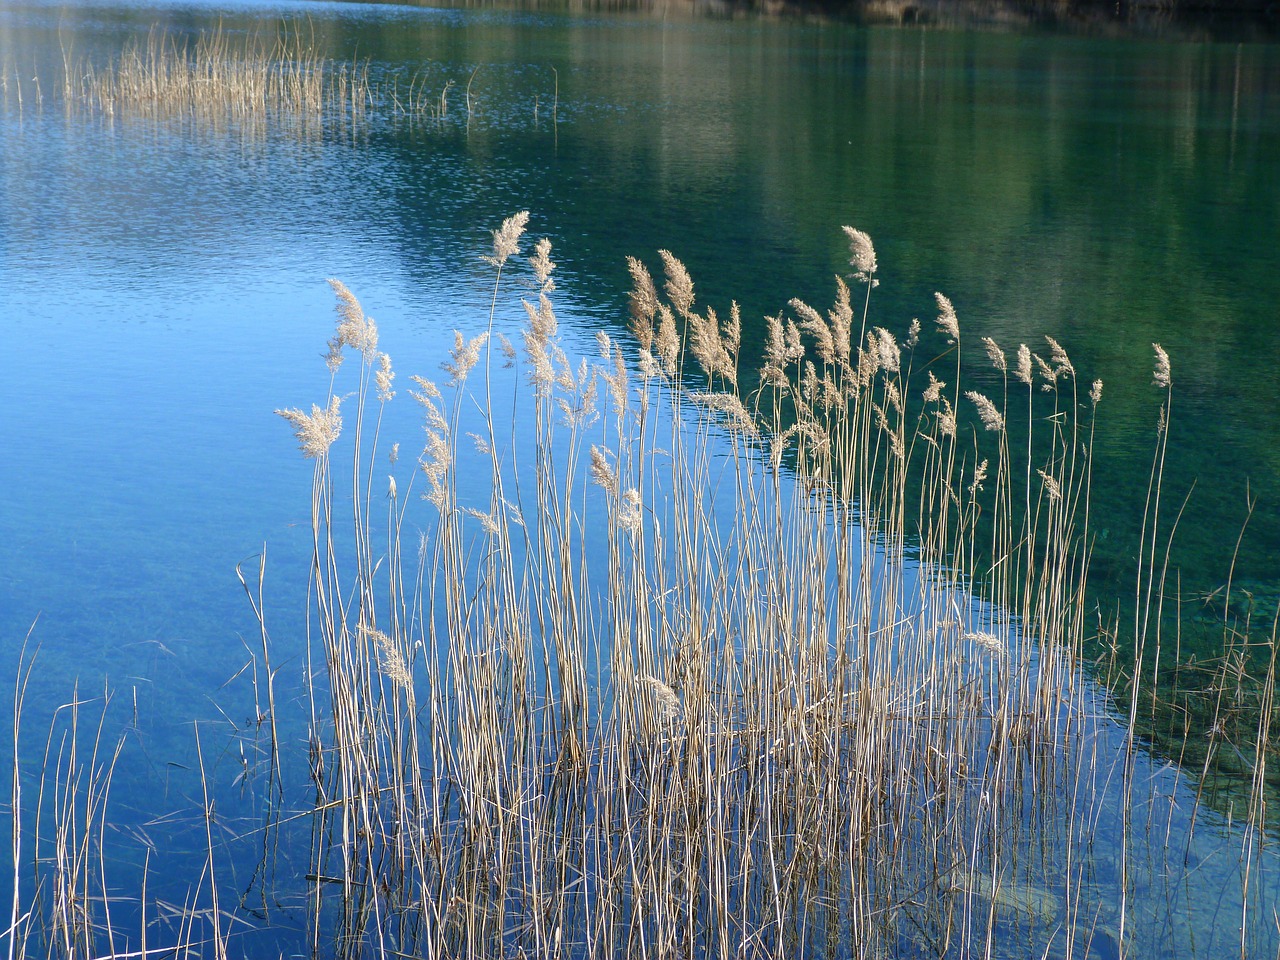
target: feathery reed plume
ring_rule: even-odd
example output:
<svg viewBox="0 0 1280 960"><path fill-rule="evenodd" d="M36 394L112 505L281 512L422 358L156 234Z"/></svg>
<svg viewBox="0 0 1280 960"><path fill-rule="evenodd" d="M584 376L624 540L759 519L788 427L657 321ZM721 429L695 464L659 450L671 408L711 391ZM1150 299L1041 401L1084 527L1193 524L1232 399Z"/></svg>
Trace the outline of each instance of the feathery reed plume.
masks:
<svg viewBox="0 0 1280 960"><path fill-rule="evenodd" d="M379 667L385 677L406 690L411 690L413 683L412 675L402 653L393 640L384 632L370 627L363 623L358 625L357 634L362 641L373 643L379 657Z"/></svg>
<svg viewBox="0 0 1280 960"><path fill-rule="evenodd" d="M462 383L481 358L481 350L488 341L489 333L483 332L469 340L465 339L460 332L454 330L454 345L451 351L449 360L442 363L441 368L450 375L449 386L456 386Z"/></svg>
<svg viewBox="0 0 1280 960"><path fill-rule="evenodd" d="M1095 379L1091 387L1089 395L1092 403L1095 407L1099 404L1102 396L1103 388L1103 381L1100 379Z"/></svg>
<svg viewBox="0 0 1280 960"><path fill-rule="evenodd" d="M528 211L520 211L505 220L499 229L491 231L493 239L493 255L481 257L484 261L498 268L502 267L511 256L519 253L519 242L526 228L530 215Z"/></svg>
<svg viewBox="0 0 1280 960"><path fill-rule="evenodd" d="M988 631L974 631L963 634L962 640L975 646L985 654L994 659L1004 659L1008 652L1006 647L999 637Z"/></svg>
<svg viewBox="0 0 1280 960"><path fill-rule="evenodd" d="M344 345L340 336L336 335L327 341L327 349L323 357L328 368L331 374L335 374L340 367L344 359L343 348Z"/></svg>
<svg viewBox="0 0 1280 960"><path fill-rule="evenodd" d="M672 311L664 304L660 304L658 311L659 320L654 345L663 373L668 377L675 377L679 369L679 361L681 346Z"/></svg>
<svg viewBox="0 0 1280 960"><path fill-rule="evenodd" d="M785 371L787 356L785 337L781 316L767 316L765 320L766 324L766 335L760 377L762 386L778 388L785 386L788 381Z"/></svg>
<svg viewBox="0 0 1280 960"><path fill-rule="evenodd" d="M939 312L936 322L939 330L947 335L949 344L959 341L960 331L957 316L952 301L942 293L935 291L935 298Z"/></svg>
<svg viewBox="0 0 1280 960"><path fill-rule="evenodd" d="M527 315L527 324L521 335L529 361L529 379L537 389L544 392L550 389L555 380L554 357L554 339L557 333L558 325L551 302L545 293L540 293L537 307L532 306L528 301L522 301Z"/></svg>
<svg viewBox="0 0 1280 960"><path fill-rule="evenodd" d="M940 398L942 408L938 413L938 424L940 433L946 437L955 437L957 430L956 414L951 404L945 396Z"/></svg>
<svg viewBox="0 0 1280 960"><path fill-rule="evenodd" d="M800 318L800 329L808 333L814 338L816 351L820 359L827 364L835 363L836 355L833 335L826 321L816 310L797 298L793 298L788 304Z"/></svg>
<svg viewBox="0 0 1280 960"><path fill-rule="evenodd" d="M704 317L694 313L687 314L687 321L690 334L689 351L709 378L718 376L730 381L736 376L736 369L732 358L723 341L718 317L713 309L708 307Z"/></svg>
<svg viewBox="0 0 1280 960"><path fill-rule="evenodd" d="M946 386L945 382L938 380L932 371L927 371L927 375L929 384L922 394L922 398L925 403L935 403L942 397L942 391Z"/></svg>
<svg viewBox="0 0 1280 960"><path fill-rule="evenodd" d="M1156 358L1153 373L1153 385L1168 389L1171 385L1171 372L1169 356L1159 343L1152 343Z"/></svg>
<svg viewBox="0 0 1280 960"><path fill-rule="evenodd" d="M395 397L391 386L395 375L392 369L390 357L385 353L379 353L378 358L378 365L375 371L375 382L377 399L381 403L386 403Z"/></svg>
<svg viewBox="0 0 1280 960"><path fill-rule="evenodd" d="M440 391L434 383L414 374L411 378L419 389L410 393L424 410L424 429L428 437L419 460L419 466L428 482L429 489L424 498L442 510L448 502L447 476L453 461L453 450L450 440L450 427L438 404L441 399Z"/></svg>
<svg viewBox="0 0 1280 960"><path fill-rule="evenodd" d="M828 314L835 358L842 363L848 363L852 347L851 334L853 315L849 289L843 278L836 276L837 295L835 303Z"/></svg>
<svg viewBox="0 0 1280 960"><path fill-rule="evenodd" d="M1003 430L1004 420L1000 412L989 398L976 391L966 391L965 396L975 404L982 423L986 430L996 432Z"/></svg>
<svg viewBox="0 0 1280 960"><path fill-rule="evenodd" d="M901 352L893 334L883 327L876 327L874 344L880 369L888 373L899 373L901 369Z"/></svg>
<svg viewBox="0 0 1280 960"><path fill-rule="evenodd" d="M688 395L694 403L723 416L723 423L730 431L754 435L759 432L755 421L737 396L731 393L705 392L693 392Z"/></svg>
<svg viewBox="0 0 1280 960"><path fill-rule="evenodd" d="M1037 472L1043 482L1046 493L1051 501L1059 501L1062 497L1062 493L1061 486L1058 480L1042 469L1038 469Z"/></svg>
<svg viewBox="0 0 1280 960"><path fill-rule="evenodd" d="M341 281L332 278L327 281L337 297L335 309L339 318L336 333L336 341L339 346L348 346L360 352L366 361L372 361L377 352L378 334L376 325L371 317L367 317L357 299Z"/></svg>
<svg viewBox="0 0 1280 960"><path fill-rule="evenodd" d="M278 409L274 412L293 425L300 448L307 458L315 459L326 455L341 432L342 420L339 411L341 398L333 396L327 408L321 408L313 403L310 415L297 408Z"/></svg>
<svg viewBox="0 0 1280 960"><path fill-rule="evenodd" d="M737 357L741 347L741 338L742 328L740 307L736 301L731 301L729 318L722 323L721 332L721 338L725 348L732 358L735 374Z"/></svg>
<svg viewBox="0 0 1280 960"><path fill-rule="evenodd" d="M555 289L555 284L551 275L556 265L550 258L550 253L552 246L550 239L544 237L535 243L535 254L529 260L537 280L543 293L549 293Z"/></svg>
<svg viewBox="0 0 1280 960"><path fill-rule="evenodd" d="M1045 339L1050 347L1050 358L1054 366L1057 377L1075 377L1075 370L1065 351L1055 339L1046 335Z"/></svg>
<svg viewBox="0 0 1280 960"><path fill-rule="evenodd" d="M639 534L642 530L643 510L643 501L639 491L632 487L624 491L618 514L618 522L621 528L634 536Z"/></svg>
<svg viewBox="0 0 1280 960"><path fill-rule="evenodd" d="M632 281L632 289L629 295L630 309L632 320L630 329L642 351L649 351L653 345L654 331L653 321L659 306L658 296L648 269L636 257L627 256L627 262Z"/></svg>
<svg viewBox="0 0 1280 960"><path fill-rule="evenodd" d="M629 375L626 362L620 346L615 343L612 347L611 353L604 358L612 360L612 371L602 371L602 376L609 390L615 415L622 416L627 408L629 383Z"/></svg>
<svg viewBox="0 0 1280 960"><path fill-rule="evenodd" d="M1062 367L1052 365L1044 360L1039 354L1033 354L1032 356L1043 382L1041 389L1045 392L1052 392L1057 389L1058 381L1063 372Z"/></svg>
<svg viewBox="0 0 1280 960"><path fill-rule="evenodd" d="M610 451L593 443L590 448L590 466L589 470L592 481L610 493L616 495L618 488L618 479L616 470L610 460Z"/></svg>
<svg viewBox="0 0 1280 960"><path fill-rule="evenodd" d="M695 297L693 283L683 263L668 250L659 250L659 255L663 262L666 279L664 286L664 290L671 304L679 315L687 318L691 310Z"/></svg>
<svg viewBox="0 0 1280 960"><path fill-rule="evenodd" d="M499 345L499 349L503 357L503 368L512 368L518 357L517 350L510 340L505 334L499 333L497 337Z"/></svg>
<svg viewBox="0 0 1280 960"><path fill-rule="evenodd" d="M479 521L482 529L487 536L497 536L500 531L497 520L494 514L468 507L461 508L463 513Z"/></svg>
<svg viewBox="0 0 1280 960"><path fill-rule="evenodd" d="M877 269L876 256L871 239L867 233L847 225L842 228L848 239L850 246L850 263L854 268L853 278L862 282L871 282Z"/></svg>
<svg viewBox="0 0 1280 960"><path fill-rule="evenodd" d="M981 338L989 358L996 369L1002 373L1006 373L1007 367L1005 354L991 337L985 336Z"/></svg>
<svg viewBox="0 0 1280 960"><path fill-rule="evenodd" d="M989 461L984 459L976 465L969 488L971 497L976 496L977 493L982 490L988 475Z"/></svg>
<svg viewBox="0 0 1280 960"><path fill-rule="evenodd" d="M1017 362L1015 370L1016 379L1029 386L1033 384L1032 356L1028 346L1024 343L1019 345L1017 353Z"/></svg>

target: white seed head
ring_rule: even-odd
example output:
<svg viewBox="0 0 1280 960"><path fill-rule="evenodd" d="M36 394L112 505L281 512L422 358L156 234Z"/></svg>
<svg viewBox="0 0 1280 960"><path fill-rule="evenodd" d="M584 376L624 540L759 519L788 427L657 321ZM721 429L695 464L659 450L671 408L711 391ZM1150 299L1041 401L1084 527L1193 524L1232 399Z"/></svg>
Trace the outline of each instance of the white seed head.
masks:
<svg viewBox="0 0 1280 960"><path fill-rule="evenodd" d="M1153 343L1156 359L1153 374L1153 381L1154 385L1167 389L1171 386L1171 373L1169 356L1159 343Z"/></svg>
<svg viewBox="0 0 1280 960"><path fill-rule="evenodd" d="M868 234L849 226L843 226L843 230L849 240L850 248L850 263L854 268L854 279L865 282L870 282L877 269L876 257L872 241Z"/></svg>

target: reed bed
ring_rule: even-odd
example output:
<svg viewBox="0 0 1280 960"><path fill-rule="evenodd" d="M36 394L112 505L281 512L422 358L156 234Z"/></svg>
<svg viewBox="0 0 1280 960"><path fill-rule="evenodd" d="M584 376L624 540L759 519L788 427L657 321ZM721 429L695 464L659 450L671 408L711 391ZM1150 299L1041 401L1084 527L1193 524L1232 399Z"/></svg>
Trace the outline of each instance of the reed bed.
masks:
<svg viewBox="0 0 1280 960"><path fill-rule="evenodd" d="M179 956L227 956L233 934L283 915L306 932L289 950L319 957L1130 957L1192 942L1178 921L1133 894L1161 882L1182 897L1205 866L1141 750L1152 693L1145 666L1164 643L1161 465L1173 396L1168 360L1157 347L1160 442L1154 459L1133 624L1097 620L1087 596L1092 435L1103 385L1085 381L1056 340L1007 352L987 338L975 345L999 387L984 394L959 388L964 332L952 302L940 293L931 331L913 322L896 334L873 318L877 258L869 236L847 227L851 268L822 312L799 300L766 322L760 369L742 370L740 310L702 305L680 260L660 250L661 281L633 259L629 342L599 333L595 357L571 360L558 334L551 243L541 239L521 261L527 213L494 230L489 329L456 336L441 379L410 378L426 439L415 465L382 435L397 376L359 299L335 280L338 322L327 349L328 392L308 409L281 409L313 469L305 696L279 699L267 618L266 564L239 573L261 632L252 670L263 776L258 829L221 840L200 753L204 865L161 948ZM15 749L14 860L34 863L27 881L15 874L11 956L140 956L158 952L144 862L138 935L126 936L101 840L114 757L97 730L79 753L74 699L70 735L51 736L37 800L24 799ZM1275 627L1253 732L1225 723L1210 749L1232 747L1249 773L1232 888L1214 887L1215 910L1232 917L1188 948L1206 956L1271 954L1275 877L1264 870L1275 667ZM1113 702L1080 671L1084 648L1100 631L1112 649L1132 645L1126 700ZM527 322L513 339L497 329L497 303L518 269ZM1213 679L1224 701L1244 674L1229 657ZM235 890L214 881L220 855L241 865ZM299 701L307 745L305 765L289 735Z"/></svg>
<svg viewBox="0 0 1280 960"><path fill-rule="evenodd" d="M763 367L752 381L739 370L740 312L699 307L683 264L663 250L661 288L643 263L632 261L632 344L600 334L598 359L571 362L557 336L549 242L536 244L520 348L493 331L457 340L441 383L413 378L428 440L412 478L378 451L382 407L392 401L392 366L357 298L335 281L340 321L328 355L332 381L323 404L282 411L313 463L313 636L324 673L312 696L312 948L315 954L449 956L880 956L986 954L1013 924L1048 957L1122 950L1123 921L1082 894L1081 863L1056 862L1052 895L1044 873L1047 838L1077 842L1091 801L1080 792L1085 728L1098 713L1076 670L1085 626L1090 434L1102 384L1080 387L1068 355L1050 339L1043 355L984 344L1006 385L994 398L962 391L917 368L918 323L896 335L869 319L877 262L867 235L847 227L853 271L825 313L794 300L789 315L768 318ZM527 222L522 213L494 233L495 302ZM936 345L959 366L960 325L950 301L939 294ZM525 398L493 400L494 366L520 364ZM402 552L406 524L424 499L432 516L415 558ZM1005 419L1023 410L1033 431L1023 463L1006 441Z"/></svg>
<svg viewBox="0 0 1280 960"><path fill-rule="evenodd" d="M334 63L296 33L282 31L270 39L259 36L235 38L221 29L200 33L192 43L153 27L144 41L131 42L113 61L101 66L64 52L61 93L66 110L84 108L108 117L122 115L158 118L182 117L205 121L251 121L291 118L317 121L338 118L357 123L365 117L373 96L366 63Z"/></svg>
<svg viewBox="0 0 1280 960"><path fill-rule="evenodd" d="M304 38L300 24L284 25L272 36L236 36L219 29L199 33L194 39L181 38L156 27L124 47L118 56L104 63L77 56L65 48L59 76L41 78L41 69L21 68L9 58L0 63L0 102L19 113L44 111L46 97L69 113L83 112L104 117L183 118L214 126L236 123L242 130L261 132L266 121L291 121L305 134L316 134L337 123L346 129L363 128L372 115L395 122L442 124L459 116L468 124L481 109L481 94L474 89L481 66L476 64L452 77L447 67L431 63L406 76L396 73L374 79L367 61L338 62L323 53L314 41ZM544 112L554 128L559 120L559 76L551 66L548 81L551 89L532 93L531 115L536 128Z"/></svg>

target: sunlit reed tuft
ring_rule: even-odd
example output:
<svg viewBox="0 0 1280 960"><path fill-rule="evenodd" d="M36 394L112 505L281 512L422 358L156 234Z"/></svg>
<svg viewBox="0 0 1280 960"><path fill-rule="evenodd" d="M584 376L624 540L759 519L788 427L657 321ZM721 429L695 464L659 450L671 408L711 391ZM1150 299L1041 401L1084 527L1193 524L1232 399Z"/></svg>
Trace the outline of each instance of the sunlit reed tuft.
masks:
<svg viewBox="0 0 1280 960"><path fill-rule="evenodd" d="M335 396L331 398L327 408L321 408L313 403L310 415L297 408L275 410L276 414L282 417L294 426L300 448L306 457L314 459L325 455L340 435L342 420L339 410L341 399Z"/></svg>
<svg viewBox="0 0 1280 960"><path fill-rule="evenodd" d="M849 226L843 226L843 230L849 240L850 250L850 265L854 267L854 278L865 283L871 283L877 268L876 256L870 236L865 232Z"/></svg>
<svg viewBox="0 0 1280 960"><path fill-rule="evenodd" d="M1153 385L1168 389L1171 384L1171 375L1169 355L1159 343L1152 343L1156 358L1153 373Z"/></svg>
<svg viewBox="0 0 1280 960"><path fill-rule="evenodd" d="M942 293L938 292L935 297L939 313L936 321L938 329L948 337L950 342L955 342L959 340L960 334L958 319L952 301Z"/></svg>

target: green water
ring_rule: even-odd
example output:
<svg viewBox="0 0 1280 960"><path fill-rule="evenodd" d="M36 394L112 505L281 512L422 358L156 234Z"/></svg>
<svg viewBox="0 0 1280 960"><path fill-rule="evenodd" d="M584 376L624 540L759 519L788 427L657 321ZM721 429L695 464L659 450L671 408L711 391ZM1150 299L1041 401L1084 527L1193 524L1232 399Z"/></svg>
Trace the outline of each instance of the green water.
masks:
<svg viewBox="0 0 1280 960"><path fill-rule="evenodd" d="M914 316L931 328L935 289L952 297L960 317L966 376L982 390L995 386L978 338L1043 351L1046 333L1069 351L1082 383L1104 380L1094 457L1095 601L1103 616L1127 617L1161 396L1151 384L1153 340L1172 355L1173 389L1164 519L1186 504L1171 551L1172 576L1193 615L1221 616L1205 597L1235 575L1255 599L1256 634L1268 634L1280 583L1280 48L1264 46L772 22L479 11L340 4L7 3L0 8L0 274L10 338L0 389L0 624L8 676L29 626L43 646L26 707L37 729L24 741L28 768L38 762L47 717L76 682L96 692L109 680L122 722L138 721L115 792L122 820L141 830L193 798L192 724L245 723L256 711L242 669L255 634L233 567L268 542L283 658L296 680L305 584L308 479L273 409L317 400L316 355L329 331L328 275L344 278L382 325L385 346L405 372L433 373L454 326L473 334L485 325L487 231L518 208L532 211L531 233L555 241L561 323L588 354L596 327L625 332L628 256L669 248L687 263L703 302L743 306L745 367L761 350L763 318L796 296L825 307L847 259L842 223L870 232L880 259L875 321L902 332ZM379 97L364 122L312 129L285 121L264 126L157 121L64 110L57 92L64 50L101 63L156 25L180 37L219 24L234 36L296 24L334 59L365 61ZM417 78L437 93L452 79L447 118L437 121L399 116L385 93ZM1221 655L1221 630L1187 631L1182 654L1204 660ZM165 843L198 852L201 824L185 821ZM1183 927L1169 922L1149 941L1172 955ZM417 438L414 410L403 409L387 428ZM231 782L240 759L224 752L213 761ZM1157 744L1151 776L1165 769L1166 745ZM499 321L520 322L514 299Z"/></svg>

